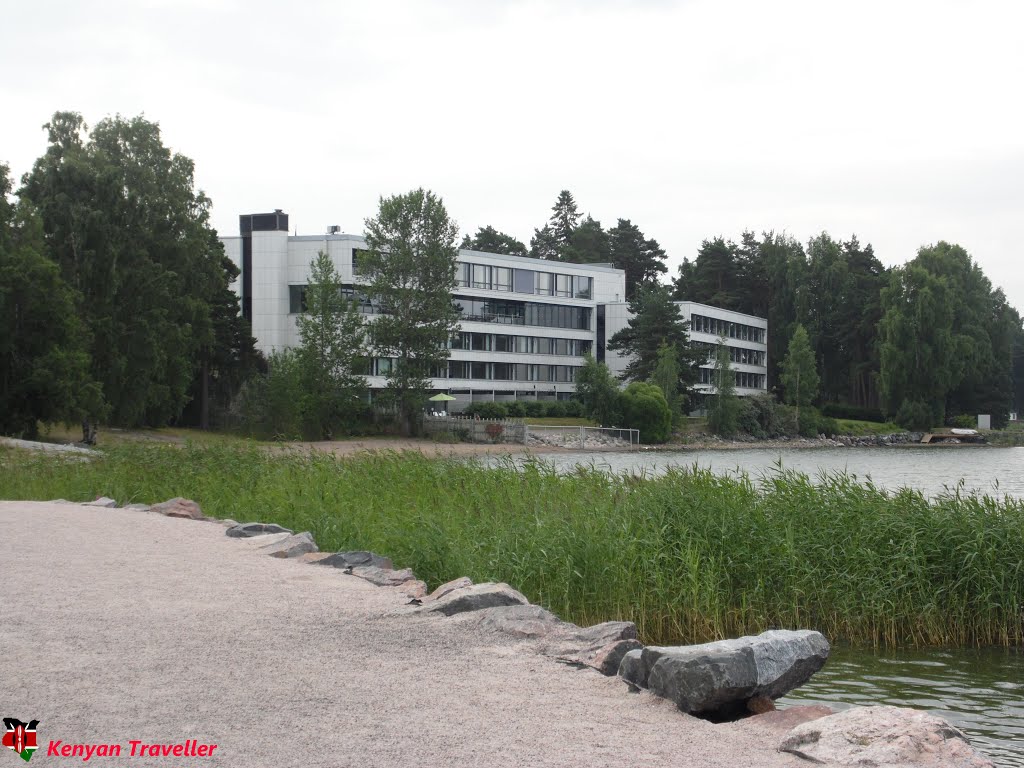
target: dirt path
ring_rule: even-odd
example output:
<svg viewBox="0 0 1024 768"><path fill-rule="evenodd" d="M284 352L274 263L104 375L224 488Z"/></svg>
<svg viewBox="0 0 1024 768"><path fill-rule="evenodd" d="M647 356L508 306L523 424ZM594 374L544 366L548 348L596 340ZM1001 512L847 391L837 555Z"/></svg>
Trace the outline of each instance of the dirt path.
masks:
<svg viewBox="0 0 1024 768"><path fill-rule="evenodd" d="M512 639L479 631L469 619L415 616L405 597L330 568L261 556L252 544L225 537L221 525L168 518L144 512L49 503L1 502L0 696L4 716L39 720L39 765L62 762L46 755L49 741L122 744L121 758L92 758L103 766L229 766L239 768L298 766L667 766L797 766L800 761L774 751L780 736L749 725L714 725L682 715L670 705L647 694L629 694L620 681L518 651ZM212 758L127 758L130 740L174 745L188 739L217 746Z"/></svg>

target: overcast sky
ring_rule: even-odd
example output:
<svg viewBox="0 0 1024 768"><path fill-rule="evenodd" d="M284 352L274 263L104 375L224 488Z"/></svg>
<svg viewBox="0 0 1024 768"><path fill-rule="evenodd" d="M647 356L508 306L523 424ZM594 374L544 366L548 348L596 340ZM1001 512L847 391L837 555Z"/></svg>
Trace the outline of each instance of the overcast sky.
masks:
<svg viewBox="0 0 1024 768"><path fill-rule="evenodd" d="M249 0L132 0L128 2L7 1L0 27L0 56L5 72L1 89L0 157L18 178L46 148L42 125L55 110L79 110L90 125L108 114L140 115L160 123L165 144L195 160L197 185L213 199L213 223L222 234L237 234L238 214L283 208L300 234L320 234L333 223L358 234L380 197L423 186L441 194L463 233L490 224L527 242L545 221L560 189L571 189L581 209L609 227L627 217L668 251L671 276L683 257L694 258L702 240L719 234L738 240L743 230L784 230L802 241L824 230L842 240L854 233L889 266L910 260L919 246L943 239L963 245L1017 308L1024 310L1024 4L1017 2L789 2L707 2L568 0L562 2L385 0L271 3Z"/></svg>

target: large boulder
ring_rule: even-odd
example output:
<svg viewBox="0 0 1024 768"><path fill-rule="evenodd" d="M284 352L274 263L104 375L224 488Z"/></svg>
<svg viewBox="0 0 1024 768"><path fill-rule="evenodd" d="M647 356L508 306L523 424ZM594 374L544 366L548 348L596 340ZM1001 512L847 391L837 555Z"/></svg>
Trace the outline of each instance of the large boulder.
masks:
<svg viewBox="0 0 1024 768"><path fill-rule="evenodd" d="M415 575L411 569L405 569L397 570L380 568L375 566L366 566L353 568L353 575L357 576L378 586L401 586L407 582L415 580Z"/></svg>
<svg viewBox="0 0 1024 768"><path fill-rule="evenodd" d="M180 497L176 497L166 501L156 504L151 507L151 511L157 512L166 516L189 519L201 520L205 519L200 506L194 501Z"/></svg>
<svg viewBox="0 0 1024 768"><path fill-rule="evenodd" d="M642 647L637 639L637 631L633 622L608 622L584 628L563 620L540 606L519 604L483 609L478 612L480 626L520 638L537 641L534 647L535 651L569 663L592 667L606 675L613 675L618 671L622 658L628 651Z"/></svg>
<svg viewBox="0 0 1024 768"><path fill-rule="evenodd" d="M294 558L309 553L317 552L318 548L310 532L304 532L288 536L282 540L271 543L260 549L264 553L275 558Z"/></svg>
<svg viewBox="0 0 1024 768"><path fill-rule="evenodd" d="M436 601L456 590L474 585L472 581L469 577L463 576L438 586L427 598L428 601Z"/></svg>
<svg viewBox="0 0 1024 768"><path fill-rule="evenodd" d="M237 538L248 538L265 535L283 533L293 533L293 531L276 524L255 522L236 524L228 528L225 532L228 537Z"/></svg>
<svg viewBox="0 0 1024 768"><path fill-rule="evenodd" d="M648 647L639 652L629 651L623 657L619 673L628 683L674 701L682 711L714 718L733 717L745 711L749 700L756 697L775 699L803 684L825 664L829 654L829 643L820 633L808 630L773 630L758 635L691 646L669 647Z"/></svg>
<svg viewBox="0 0 1024 768"><path fill-rule="evenodd" d="M484 583L458 589L425 605L423 610L434 613L440 613L447 616L501 606L514 605L524 605L529 602L526 597L505 583Z"/></svg>
<svg viewBox="0 0 1024 768"><path fill-rule="evenodd" d="M870 706L855 708L799 725L791 730L783 740L779 749L818 764L855 767L894 766L949 768L992 768L993 763L979 755L971 746L963 733L942 718L917 710L888 706Z"/></svg>
<svg viewBox="0 0 1024 768"><path fill-rule="evenodd" d="M345 569L359 567L372 567L384 570L392 569L393 565L390 559L368 551L335 552L317 564Z"/></svg>

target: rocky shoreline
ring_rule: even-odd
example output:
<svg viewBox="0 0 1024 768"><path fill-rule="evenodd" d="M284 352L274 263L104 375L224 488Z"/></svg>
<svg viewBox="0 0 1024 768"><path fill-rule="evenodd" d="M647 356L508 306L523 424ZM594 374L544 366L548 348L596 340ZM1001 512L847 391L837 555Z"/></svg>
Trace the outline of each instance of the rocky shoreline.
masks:
<svg viewBox="0 0 1024 768"><path fill-rule="evenodd" d="M585 628L563 621L506 584L474 584L466 576L431 590L408 569L395 569L390 559L368 551L321 553L310 532L295 533L271 523L239 523L206 518L197 503L179 497L157 505L130 505L140 511L225 525L227 536L245 542L261 554L332 568L396 592L406 598L409 614L425 620L447 620L457 616L479 627L521 641L522 652L533 653L579 668L621 678L627 690L643 690L673 702L680 711L717 722L746 718L744 722L761 722L780 736L774 749L818 765L879 765L985 767L993 764L974 751L964 734L944 720L909 708L860 707L837 714L822 706L796 707L774 712L774 700L807 681L827 660L829 649L826 639L814 630L772 630L761 635L692 646L643 647L631 622L608 622ZM116 500L101 497L87 506L117 507Z"/></svg>

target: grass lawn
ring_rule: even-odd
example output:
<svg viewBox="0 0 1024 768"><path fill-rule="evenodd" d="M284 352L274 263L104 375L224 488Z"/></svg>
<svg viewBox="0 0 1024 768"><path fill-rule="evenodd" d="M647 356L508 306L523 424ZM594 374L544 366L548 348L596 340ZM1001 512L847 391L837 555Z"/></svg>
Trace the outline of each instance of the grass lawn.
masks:
<svg viewBox="0 0 1024 768"><path fill-rule="evenodd" d="M847 419L836 419L838 426L838 433L844 435L856 436L879 435L891 434L904 431L903 428L891 422L882 423L867 421Z"/></svg>

